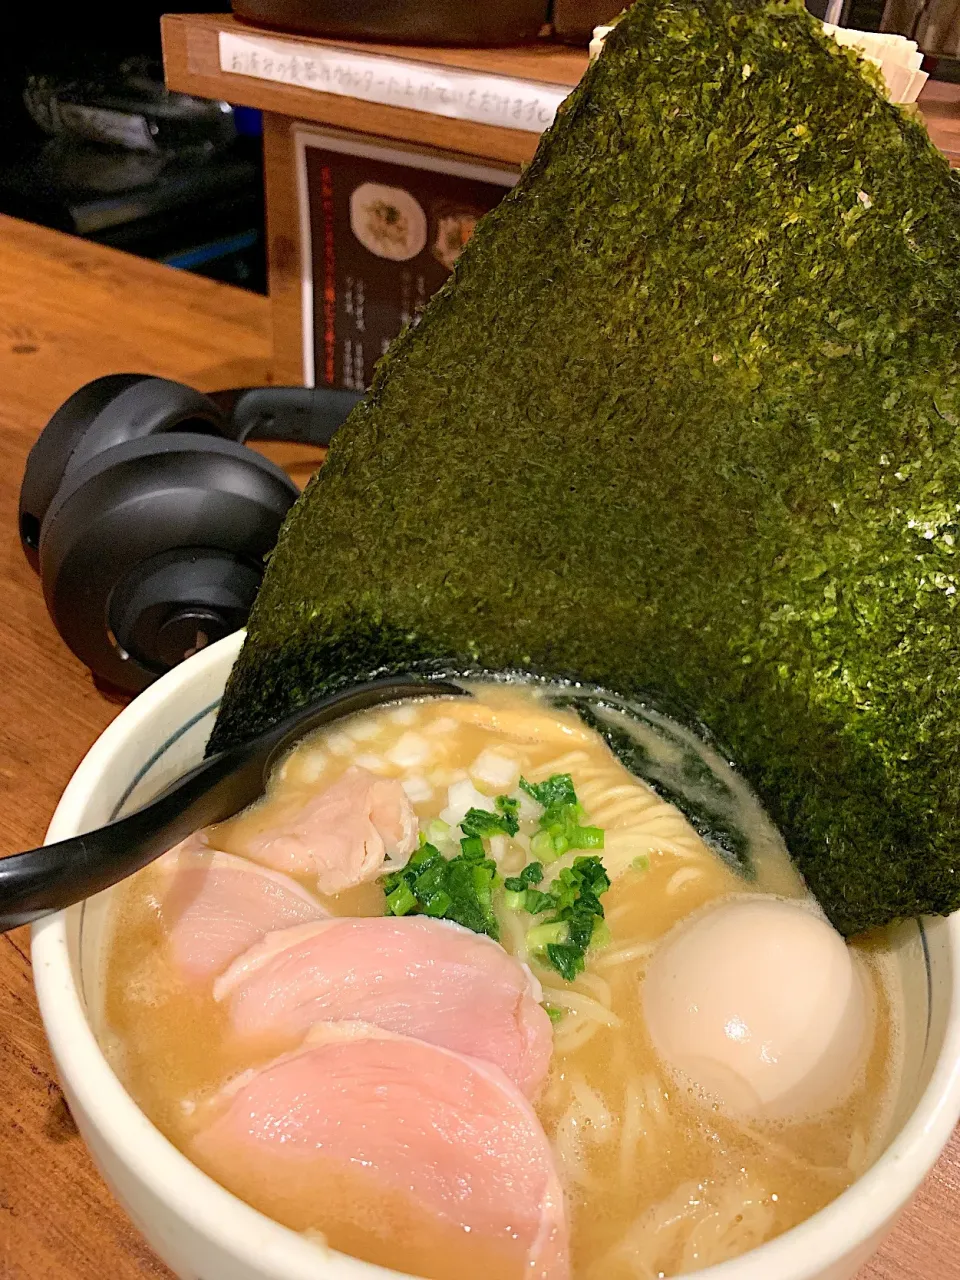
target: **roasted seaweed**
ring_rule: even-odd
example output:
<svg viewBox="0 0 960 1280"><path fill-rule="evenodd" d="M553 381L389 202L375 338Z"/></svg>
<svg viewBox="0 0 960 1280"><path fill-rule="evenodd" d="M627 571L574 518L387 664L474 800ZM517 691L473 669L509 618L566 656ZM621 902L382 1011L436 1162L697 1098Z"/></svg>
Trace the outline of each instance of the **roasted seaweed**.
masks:
<svg viewBox="0 0 960 1280"><path fill-rule="evenodd" d="M644 694L706 726L757 791L830 918L846 933L922 912L947 912L960 905L960 740L956 544L960 537L959 342L960 216L957 182L919 124L883 99L872 72L826 36L797 0L641 0L622 18L512 193L480 224L449 282L381 360L372 390L335 441L328 461L288 520L268 570L211 744L215 748L255 732L315 694L374 670L523 667Z"/></svg>

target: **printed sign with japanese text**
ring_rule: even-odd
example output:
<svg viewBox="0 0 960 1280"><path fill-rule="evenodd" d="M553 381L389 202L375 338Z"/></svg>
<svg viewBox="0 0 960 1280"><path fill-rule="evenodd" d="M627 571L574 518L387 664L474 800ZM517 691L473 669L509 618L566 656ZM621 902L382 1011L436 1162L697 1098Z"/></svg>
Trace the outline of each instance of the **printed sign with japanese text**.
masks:
<svg viewBox="0 0 960 1280"><path fill-rule="evenodd" d="M305 233L304 258L308 271L304 299L304 334L307 371L313 384L360 390L369 385L375 363L404 326L413 323L432 294L443 284L480 218L498 203L516 179L515 174L428 156L421 157L364 144L300 133L302 215Z"/></svg>

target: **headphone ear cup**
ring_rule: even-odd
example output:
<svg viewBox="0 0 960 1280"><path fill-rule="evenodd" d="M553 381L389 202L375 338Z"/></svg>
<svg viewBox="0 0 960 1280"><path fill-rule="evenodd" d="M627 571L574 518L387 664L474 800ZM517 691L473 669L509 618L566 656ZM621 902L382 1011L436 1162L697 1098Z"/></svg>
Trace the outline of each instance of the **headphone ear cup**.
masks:
<svg viewBox="0 0 960 1280"><path fill-rule="evenodd" d="M19 518L21 542L28 558L36 570L42 521L60 483L64 470L80 436L109 400L130 386L142 380L141 375L119 374L98 378L82 386L65 401L50 419L33 445L27 459L19 500Z"/></svg>
<svg viewBox="0 0 960 1280"><path fill-rule="evenodd" d="M181 428L225 436L230 435L227 420L212 400L184 384L147 375L123 374L99 378L80 388L57 410L33 446L28 457L20 493L19 516L20 537L24 551L34 568L38 568L38 550L45 516L67 472L84 465L96 455L123 442Z"/></svg>
<svg viewBox="0 0 960 1280"><path fill-rule="evenodd" d="M281 469L243 446L219 438L172 432L123 443L69 473L46 515L39 550L39 565L46 604L57 630L76 656L104 681L137 693L192 649L242 625L262 575L264 558L274 546L285 515L299 492Z"/></svg>

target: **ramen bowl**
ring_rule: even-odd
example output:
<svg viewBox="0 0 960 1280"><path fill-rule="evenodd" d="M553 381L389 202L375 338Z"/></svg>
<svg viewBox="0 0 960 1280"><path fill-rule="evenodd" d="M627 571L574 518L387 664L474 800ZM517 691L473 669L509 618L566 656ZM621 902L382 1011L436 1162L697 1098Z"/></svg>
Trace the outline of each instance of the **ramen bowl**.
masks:
<svg viewBox="0 0 960 1280"><path fill-rule="evenodd" d="M148 1120L114 1074L98 1043L110 890L34 926L32 948L35 982L42 1017L66 1098L83 1138L108 1185L156 1253L182 1280L387 1280L400 1274L335 1252L272 1221L225 1190L195 1166ZM847 1280L878 1247L938 1157L960 1115L960 916L906 924L889 934L903 988L903 1071L887 1146L871 1168L827 1207L777 1238L733 1260L691 1274L707 1280ZM63 794L46 836L51 842L104 824L144 803L202 758L226 680L243 640L237 632L173 669L126 708L90 749Z"/></svg>

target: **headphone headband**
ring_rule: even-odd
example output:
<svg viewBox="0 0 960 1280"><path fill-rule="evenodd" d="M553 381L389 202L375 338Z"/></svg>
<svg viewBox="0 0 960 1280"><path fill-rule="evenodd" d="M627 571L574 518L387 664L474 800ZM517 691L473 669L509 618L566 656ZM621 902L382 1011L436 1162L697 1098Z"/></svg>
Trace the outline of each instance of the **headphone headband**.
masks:
<svg viewBox="0 0 960 1280"><path fill-rule="evenodd" d="M291 387L240 388L211 393L208 398L214 402L229 422L228 433L230 438L242 443L248 440L273 440L327 446L339 427L362 396L354 392L329 388Z"/></svg>

